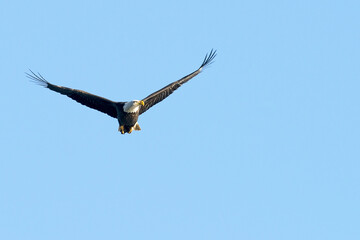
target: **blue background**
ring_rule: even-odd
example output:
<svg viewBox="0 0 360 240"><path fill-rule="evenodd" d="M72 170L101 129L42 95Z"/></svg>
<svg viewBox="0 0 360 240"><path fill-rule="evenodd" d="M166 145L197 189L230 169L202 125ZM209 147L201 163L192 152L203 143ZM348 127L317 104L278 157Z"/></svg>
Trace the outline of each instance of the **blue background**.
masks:
<svg viewBox="0 0 360 240"><path fill-rule="evenodd" d="M283 1L277 0L233 1L161 1L38 1L4 0L0 7L1 45L1 90L0 213L0 239L8 239L303 239L360 239L360 175L359 121L360 1ZM168 98L140 117L139 121L142 131L126 135L119 134L117 120L79 104L70 99L31 83L24 74L29 68L40 73L52 83L83 90L117 101L140 99L195 70L212 47L219 51L214 63Z"/></svg>

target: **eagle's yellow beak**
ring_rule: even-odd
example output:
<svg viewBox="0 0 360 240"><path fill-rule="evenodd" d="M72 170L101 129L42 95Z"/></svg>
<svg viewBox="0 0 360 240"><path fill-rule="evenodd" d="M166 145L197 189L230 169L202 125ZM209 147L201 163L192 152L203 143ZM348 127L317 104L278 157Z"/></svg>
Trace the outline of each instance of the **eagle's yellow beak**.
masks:
<svg viewBox="0 0 360 240"><path fill-rule="evenodd" d="M139 104L143 106L144 106L144 101L140 101Z"/></svg>

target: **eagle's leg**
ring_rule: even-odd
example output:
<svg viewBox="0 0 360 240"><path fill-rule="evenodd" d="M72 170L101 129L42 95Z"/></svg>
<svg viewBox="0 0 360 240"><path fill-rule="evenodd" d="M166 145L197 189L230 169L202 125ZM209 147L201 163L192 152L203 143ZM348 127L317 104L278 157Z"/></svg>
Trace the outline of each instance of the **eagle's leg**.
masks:
<svg viewBox="0 0 360 240"><path fill-rule="evenodd" d="M125 134L124 125L120 125L122 126L119 126L118 131L122 132L121 133L121 134Z"/></svg>

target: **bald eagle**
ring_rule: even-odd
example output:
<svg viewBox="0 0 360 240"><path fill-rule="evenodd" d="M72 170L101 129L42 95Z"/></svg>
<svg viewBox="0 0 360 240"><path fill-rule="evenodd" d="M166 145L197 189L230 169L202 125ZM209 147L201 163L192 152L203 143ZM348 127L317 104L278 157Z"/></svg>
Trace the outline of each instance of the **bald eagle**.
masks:
<svg viewBox="0 0 360 240"><path fill-rule="evenodd" d="M26 73L27 77L36 83L45 87L51 90L67 96L80 103L86 106L97 110L107 114L112 117L117 118L119 125L118 131L122 133L120 134L130 133L134 130L141 130L141 129L138 123L138 117L153 106L166 98L182 85L200 73L203 69L205 67L211 64L216 55L216 50L211 50L210 53L206 55L202 63L198 69L177 81L173 82L161 89L153 93L141 100L134 100L126 102L115 102L99 96L94 95L84 91L69 88L52 84L45 79L40 73L36 74L30 70L31 74Z"/></svg>

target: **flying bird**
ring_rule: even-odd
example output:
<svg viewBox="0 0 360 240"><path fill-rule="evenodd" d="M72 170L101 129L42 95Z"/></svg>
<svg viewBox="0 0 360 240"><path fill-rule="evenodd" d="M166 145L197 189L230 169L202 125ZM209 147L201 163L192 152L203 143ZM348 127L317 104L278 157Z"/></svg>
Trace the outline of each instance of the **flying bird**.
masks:
<svg viewBox="0 0 360 240"><path fill-rule="evenodd" d="M97 110L117 119L119 123L118 131L122 132L120 134L130 133L134 130L141 130L141 129L138 123L138 117L152 107L166 98L182 85L200 73L204 68L212 63L216 55L216 50L211 50L209 54L207 54L199 68L195 71L178 80L173 82L159 90L153 93L141 100L134 100L126 102L115 102L99 96L80 90L55 85L47 81L40 73L36 74L30 70L31 74L26 73L27 77L36 83L58 93L65 95L86 106Z"/></svg>

